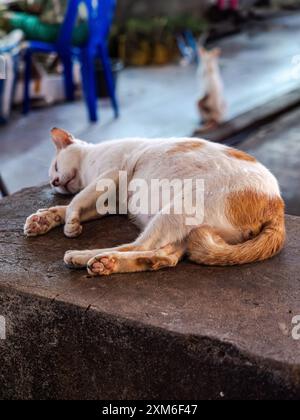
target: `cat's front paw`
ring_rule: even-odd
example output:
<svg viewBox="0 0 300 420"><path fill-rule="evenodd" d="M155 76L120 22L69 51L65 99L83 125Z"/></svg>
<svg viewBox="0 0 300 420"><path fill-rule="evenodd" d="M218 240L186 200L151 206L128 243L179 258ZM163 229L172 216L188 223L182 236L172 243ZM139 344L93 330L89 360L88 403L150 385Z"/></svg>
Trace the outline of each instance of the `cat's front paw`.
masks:
<svg viewBox="0 0 300 420"><path fill-rule="evenodd" d="M71 220L66 222L64 229L64 234L69 238L75 238L81 235L83 228L81 224L79 219L73 219Z"/></svg>
<svg viewBox="0 0 300 420"><path fill-rule="evenodd" d="M46 234L47 233L54 228L60 225L62 222L61 216L54 210L48 209L43 209L34 214L27 218L24 228L24 234L28 237L33 237Z"/></svg>
<svg viewBox="0 0 300 420"><path fill-rule="evenodd" d="M118 259L116 255L100 255L91 259L88 263L87 269L89 274L93 276L107 276L112 274L117 271L118 267Z"/></svg>

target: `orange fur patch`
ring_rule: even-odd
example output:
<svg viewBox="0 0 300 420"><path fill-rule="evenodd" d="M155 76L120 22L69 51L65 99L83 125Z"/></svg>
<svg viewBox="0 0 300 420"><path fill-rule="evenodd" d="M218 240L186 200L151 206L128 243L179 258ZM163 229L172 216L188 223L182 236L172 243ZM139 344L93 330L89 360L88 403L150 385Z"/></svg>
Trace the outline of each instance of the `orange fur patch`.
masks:
<svg viewBox="0 0 300 420"><path fill-rule="evenodd" d="M157 271L163 268L170 267L174 267L179 261L179 257L175 255L170 255L172 256L154 256L151 258L145 258L141 257L136 261L137 265L144 267L144 269L150 270Z"/></svg>
<svg viewBox="0 0 300 420"><path fill-rule="evenodd" d="M233 225L242 230L245 239L255 245L248 249L249 255L242 255L242 258L251 259L252 255L255 260L264 260L277 254L283 247L285 240L285 205L281 197L269 197L268 195L251 191L247 191L240 193L234 193L230 195L228 199L227 216Z"/></svg>
<svg viewBox="0 0 300 420"><path fill-rule="evenodd" d="M265 194L250 191L230 194L227 200L226 211L226 216L231 223L244 238L242 243L234 244L229 244L223 236L216 230L209 226L205 226L194 229L191 233L188 240L188 253L191 260L200 263L210 265L239 265L258 261L262 261L272 257L282 250L285 242L285 228L284 201L279 197L270 197Z"/></svg>
<svg viewBox="0 0 300 420"><path fill-rule="evenodd" d="M180 142L175 144L168 152L168 154L186 153L201 149L205 144L205 143L200 140L195 141L191 140L183 142Z"/></svg>
<svg viewBox="0 0 300 420"><path fill-rule="evenodd" d="M255 192L255 191L248 190L248 191L232 193L229 196L227 200L227 210L226 215L233 226L243 230L252 229L257 235L266 222L277 218L278 216L283 217L284 215L284 201L279 197L270 197L265 194Z"/></svg>
<svg viewBox="0 0 300 420"><path fill-rule="evenodd" d="M230 150L226 151L227 155L229 155L229 156L237 159L246 161L251 162L257 162L257 160L252 156L242 151L235 149L228 149Z"/></svg>

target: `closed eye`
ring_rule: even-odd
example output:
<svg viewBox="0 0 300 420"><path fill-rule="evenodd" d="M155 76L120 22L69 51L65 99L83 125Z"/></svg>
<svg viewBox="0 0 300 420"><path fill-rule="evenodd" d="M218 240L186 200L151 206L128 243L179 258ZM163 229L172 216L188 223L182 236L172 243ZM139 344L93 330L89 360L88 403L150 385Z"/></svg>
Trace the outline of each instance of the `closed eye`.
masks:
<svg viewBox="0 0 300 420"><path fill-rule="evenodd" d="M55 165L55 171L58 172L58 165L56 160Z"/></svg>

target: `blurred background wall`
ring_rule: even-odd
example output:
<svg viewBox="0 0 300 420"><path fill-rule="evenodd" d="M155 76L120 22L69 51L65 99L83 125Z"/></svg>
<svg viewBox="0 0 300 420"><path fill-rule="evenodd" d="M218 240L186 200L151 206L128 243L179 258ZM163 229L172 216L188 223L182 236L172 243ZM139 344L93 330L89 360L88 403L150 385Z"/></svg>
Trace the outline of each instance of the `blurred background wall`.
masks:
<svg viewBox="0 0 300 420"><path fill-rule="evenodd" d="M117 18L122 19L130 17L147 17L161 15L174 16L180 14L186 14L191 13L194 15L202 15L205 9L209 6L216 4L216 0L164 0L166 1L158 0L123 0L118 2ZM240 0L240 5L247 7L255 4L257 0Z"/></svg>
<svg viewBox="0 0 300 420"><path fill-rule="evenodd" d="M213 3L209 0L164 0L166 1L158 0L123 0L118 2L118 6L117 15L119 19L123 19L129 17L140 17L160 15L162 14L167 15L173 16L182 13L194 13L201 14L208 4Z"/></svg>

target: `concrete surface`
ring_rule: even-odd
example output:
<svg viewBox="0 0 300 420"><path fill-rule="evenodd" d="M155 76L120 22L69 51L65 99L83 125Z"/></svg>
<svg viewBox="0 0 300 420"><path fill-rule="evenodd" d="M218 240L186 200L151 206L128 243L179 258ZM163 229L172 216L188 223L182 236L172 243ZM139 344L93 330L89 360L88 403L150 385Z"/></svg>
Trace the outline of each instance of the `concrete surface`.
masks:
<svg viewBox="0 0 300 420"><path fill-rule="evenodd" d="M300 216L300 144L299 140L300 122L300 108L278 119L275 123L269 124L253 133L240 147L242 149L252 154L272 171L278 179L286 203L287 213Z"/></svg>
<svg viewBox="0 0 300 420"><path fill-rule="evenodd" d="M300 399L300 342L292 339L292 318L300 313L300 276L299 256L300 218L287 217L288 243L283 253L272 260L242 267L224 268L204 267L183 261L177 268L153 273L118 275L102 279L88 278L85 271L71 271L63 266L62 260L65 250L112 246L135 238L137 230L122 217L108 218L85 226L81 239L71 240L64 237L61 230L56 230L44 237L26 239L21 232L25 218L35 210L62 201L54 197L47 187L23 191L0 202L0 315L6 316L7 338L0 341L0 398L50 398L181 399Z"/></svg>
<svg viewBox="0 0 300 420"><path fill-rule="evenodd" d="M94 125L87 124L86 111L82 102L78 102L31 112L27 119L16 114L8 126L0 128L0 170L11 192L27 186L35 185L46 180L49 162L52 156L53 150L49 140L49 130L54 126L60 126L89 141L96 142L106 139L119 138L130 136L145 136L149 137L166 136L182 136L191 135L199 122L195 104L199 94L199 82L196 77L195 67L182 68L178 66L168 66L161 68L126 69L121 75L118 88L121 105L121 117L118 121L112 120L112 110L104 103L100 103L101 122ZM272 99L279 101L282 94L300 86L300 67L291 60L300 53L300 14L295 12L292 16L276 19L254 26L242 34L224 39L219 44L223 50L222 69L229 106L228 118L232 118Z"/></svg>

